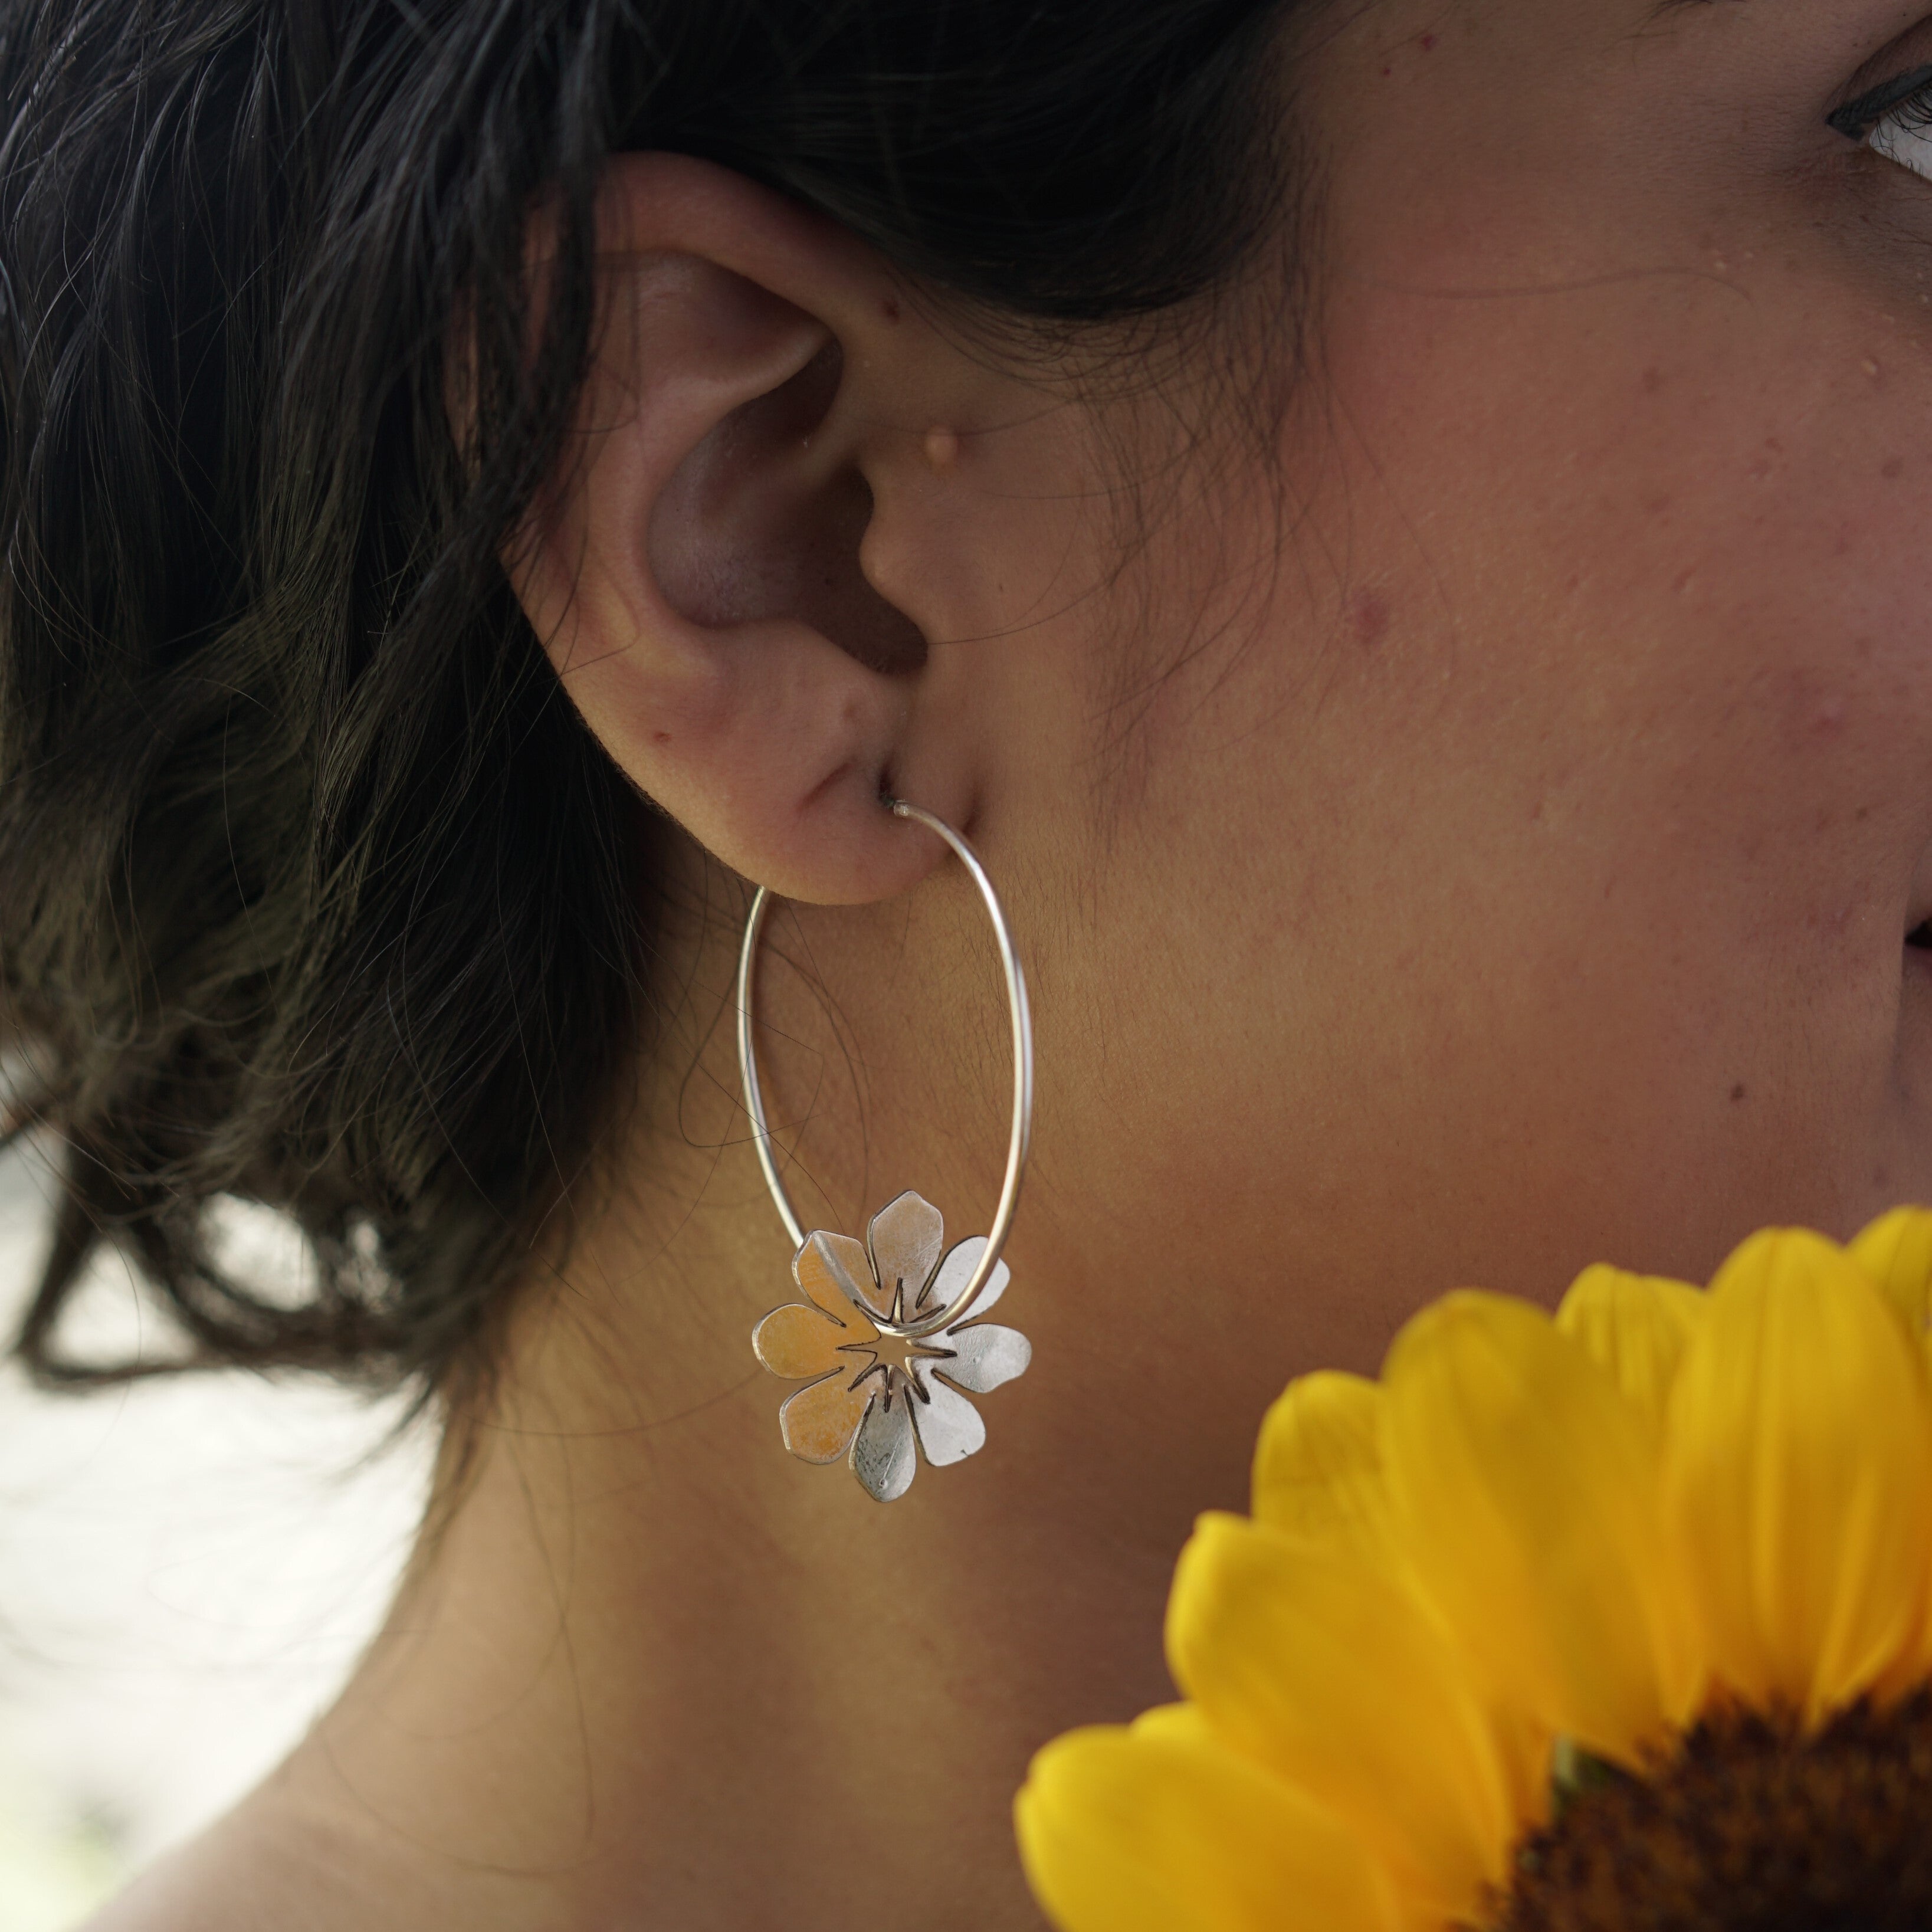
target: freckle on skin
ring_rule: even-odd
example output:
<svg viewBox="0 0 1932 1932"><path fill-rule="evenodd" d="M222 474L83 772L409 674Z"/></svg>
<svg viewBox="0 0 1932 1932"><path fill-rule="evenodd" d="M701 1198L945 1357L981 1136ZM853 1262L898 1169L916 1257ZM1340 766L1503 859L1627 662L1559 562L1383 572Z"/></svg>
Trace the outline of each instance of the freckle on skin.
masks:
<svg viewBox="0 0 1932 1932"><path fill-rule="evenodd" d="M1730 1099L1732 1102L1739 1102L1746 1099L1748 1090L1744 1084L1740 1083L1733 1086L1730 1092Z"/></svg>
<svg viewBox="0 0 1932 1932"><path fill-rule="evenodd" d="M935 472L943 472L952 467L958 458L959 443L957 433L948 427L936 426L928 430L924 440L924 452L928 463Z"/></svg>
<svg viewBox="0 0 1932 1932"><path fill-rule="evenodd" d="M1903 458L1895 456L1887 460L1881 466L1881 476L1888 480L1896 478L1902 474L1904 466Z"/></svg>
<svg viewBox="0 0 1932 1932"><path fill-rule="evenodd" d="M900 320L901 310L899 304L896 298L886 297L882 302L882 310L885 320L895 323Z"/></svg>
<svg viewBox="0 0 1932 1932"><path fill-rule="evenodd" d="M1424 34L1420 40L1420 50L1426 53L1433 51L1438 44L1437 36L1432 32Z"/></svg>

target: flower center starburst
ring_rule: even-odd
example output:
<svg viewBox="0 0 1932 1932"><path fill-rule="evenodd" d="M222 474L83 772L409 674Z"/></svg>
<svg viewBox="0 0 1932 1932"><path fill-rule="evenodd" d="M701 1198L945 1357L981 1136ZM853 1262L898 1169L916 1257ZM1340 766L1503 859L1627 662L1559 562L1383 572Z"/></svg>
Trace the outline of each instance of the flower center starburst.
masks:
<svg viewBox="0 0 1932 1932"><path fill-rule="evenodd" d="M877 1374L884 1379L889 1394L914 1386L913 1364L921 1361L940 1361L952 1359L953 1352L903 1335L883 1330L866 1341L846 1345L838 1352L845 1356L858 1358L858 1379Z"/></svg>

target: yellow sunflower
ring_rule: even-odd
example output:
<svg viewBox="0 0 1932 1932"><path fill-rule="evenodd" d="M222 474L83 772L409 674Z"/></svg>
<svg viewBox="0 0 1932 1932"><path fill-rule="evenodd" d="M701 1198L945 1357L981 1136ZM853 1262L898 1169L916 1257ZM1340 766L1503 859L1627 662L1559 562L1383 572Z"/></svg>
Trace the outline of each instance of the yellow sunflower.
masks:
<svg viewBox="0 0 1932 1932"><path fill-rule="evenodd" d="M1744 1242L1706 1291L1595 1267L1575 1282L1555 1318L1508 1298L1461 1292L1428 1307L1396 1338L1379 1382L1325 1372L1296 1382L1268 1415L1256 1456L1252 1517L1205 1516L1179 1562L1167 1622L1168 1660L1186 1702L1060 1738L1038 1754L1016 1808L1022 1853L1036 1894L1064 1932L1435 1932L1436 1928L1861 1932L1932 1925L1932 1394L1926 1333L1932 1289L1932 1213L1898 1210L1843 1249L1814 1233L1770 1230Z"/></svg>

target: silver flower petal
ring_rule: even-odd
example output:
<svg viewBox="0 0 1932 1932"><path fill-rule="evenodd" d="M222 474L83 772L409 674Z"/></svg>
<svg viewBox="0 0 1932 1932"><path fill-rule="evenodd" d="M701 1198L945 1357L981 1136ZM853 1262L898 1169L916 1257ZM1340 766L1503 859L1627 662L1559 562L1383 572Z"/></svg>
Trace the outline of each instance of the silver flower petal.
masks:
<svg viewBox="0 0 1932 1932"><path fill-rule="evenodd" d="M902 1390L890 1398L880 1394L874 1397L853 1442L850 1462L855 1475L872 1496L880 1503L896 1500L908 1490L916 1470L917 1457L909 1397Z"/></svg>
<svg viewBox="0 0 1932 1932"><path fill-rule="evenodd" d="M986 1438L986 1425L974 1404L941 1382L922 1374L921 1387L927 1400L910 1403L921 1448L929 1465L938 1468L962 1461L983 1447ZM922 1370L944 1365L922 1362L916 1366Z"/></svg>
<svg viewBox="0 0 1932 1932"><path fill-rule="evenodd" d="M986 1394L1024 1373L1031 1361L1031 1346L1027 1338L1017 1330L994 1324L950 1330L934 1343L952 1352L950 1358L932 1360L926 1365L961 1388Z"/></svg>
<svg viewBox="0 0 1932 1932"><path fill-rule="evenodd" d="M916 1309L910 1311L919 1316L934 1314L945 1306L964 1289L986 1246L986 1237L976 1235L958 1243L940 1262ZM1010 1280L1010 1271L1004 1261L998 1262L970 1309L962 1311L957 1319L975 1318L989 1311L1004 1293Z"/></svg>
<svg viewBox="0 0 1932 1932"><path fill-rule="evenodd" d="M871 1305L877 1292L864 1244L848 1236L820 1231L812 1233L794 1261L794 1277L814 1302L837 1317L836 1294L842 1294L855 1306L872 1315L882 1312Z"/></svg>
<svg viewBox="0 0 1932 1932"><path fill-rule="evenodd" d="M904 1192L874 1216L868 1228L867 1246L878 1286L876 1307L888 1318L893 1318L896 1291L903 1286L904 1308L908 1315L917 1304L939 1258L944 1238L944 1222L939 1211L914 1191Z"/></svg>

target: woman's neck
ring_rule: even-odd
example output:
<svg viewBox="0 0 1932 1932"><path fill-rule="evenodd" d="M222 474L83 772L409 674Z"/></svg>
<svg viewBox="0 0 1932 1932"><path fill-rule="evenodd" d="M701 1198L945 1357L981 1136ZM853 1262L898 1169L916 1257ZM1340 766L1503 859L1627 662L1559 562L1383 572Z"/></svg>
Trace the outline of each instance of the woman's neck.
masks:
<svg viewBox="0 0 1932 1932"><path fill-rule="evenodd" d="M1172 1265L1102 1266L1062 1226L1092 1221L1084 1192L1037 1168L1008 1254L1015 1279L1000 1312L1034 1342L1034 1366L982 1402L988 1445L957 1468L922 1468L903 1499L881 1508L842 1468L811 1468L782 1449L776 1408L790 1390L753 1360L751 1328L796 1291L738 1107L730 1025L735 923L697 926L666 981L685 988L686 1038L658 1044L610 1196L553 1276L523 1292L466 1475L425 1540L392 1618L339 1702L256 1797L104 1920L98 1932L215 1932L272 1922L282 1932L624 1929L624 1932L843 1932L878 1910L944 1932L1036 1927L1014 1856L1008 1809L1034 1748L1074 1723L1121 1719L1169 1695L1159 1642L1168 1574L1197 1510L1243 1504L1253 1424L1292 1366L1234 1350L1200 1316L1201 1286ZM788 922L778 943L814 974L764 974L774 1119L808 1119L794 1192L815 1218L807 1174L866 1200L824 1216L852 1230L908 1184L948 1209L956 1239L998 1176L1004 1077L934 1043L930 978L896 973L892 908L843 909ZM863 1104L836 1090L850 1040L863 1040ZM976 904L938 955L980 959Z"/></svg>
<svg viewBox="0 0 1932 1932"><path fill-rule="evenodd" d="M1036 1374L992 1402L992 1442L975 1464L921 1474L907 1498L881 1508L838 1468L809 1468L782 1454L774 1415L782 1390L750 1360L749 1320L786 1288L782 1236L742 1269L725 1255L584 1253L571 1274L608 1284L615 1303L664 1310L663 1345L622 1331L594 1290L558 1298L540 1360L528 1359L479 1444L469 1491L355 1682L266 1798L297 1807L464 1898L463 1925L622 1926L847 1932L866 1910L893 1910L936 1932L1034 1926L1012 1850L1008 1806L1034 1748L1072 1722L1126 1715L1165 1694L1157 1640L1161 1600L1184 1514L1150 1527L1083 1467L1066 1390L1084 1364L1053 1334Z"/></svg>
<svg viewBox="0 0 1932 1932"><path fill-rule="evenodd" d="M935 1932L1036 1926L1012 1851L1009 1806L1034 1748L1073 1723L1124 1718L1168 1694L1159 1648L1161 1609L1172 1559L1200 1506L1240 1502L1252 1418L1185 1411L1123 1430L1118 1409L1150 1378L1130 1328L1094 1321L1105 1295L1054 1244L1052 1213L1035 1210L1010 1250L1016 1283L1001 1310L1033 1336L1033 1370L984 1401L988 1446L961 1468L920 1470L909 1495L881 1508L840 1468L809 1468L783 1453L776 1412L788 1389L754 1361L748 1336L760 1314L793 1295L787 1250L740 1126L694 1132L688 1088L650 1100L636 1169L650 1178L588 1228L556 1280L526 1295L465 1483L351 1685L280 1771L221 1827L102 1924L113 1932L216 1932L230 1924L376 1932L533 1928L848 1932L862 1913L896 1912ZM908 1123L896 1145L942 1202L973 1189ZM728 1095L730 1065L714 1035L700 1047L700 1087Z"/></svg>

